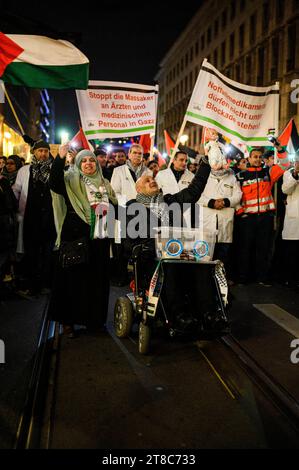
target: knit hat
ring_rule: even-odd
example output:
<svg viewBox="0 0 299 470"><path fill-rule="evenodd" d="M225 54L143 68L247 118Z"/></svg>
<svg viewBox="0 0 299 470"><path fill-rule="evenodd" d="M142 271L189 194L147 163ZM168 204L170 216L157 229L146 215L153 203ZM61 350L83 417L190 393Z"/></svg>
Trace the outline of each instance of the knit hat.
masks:
<svg viewBox="0 0 299 470"><path fill-rule="evenodd" d="M49 150L50 150L50 146L49 145L45 140L44 142L41 138L40 140L36 141L32 147L31 151L32 153L36 150L40 148L45 148Z"/></svg>

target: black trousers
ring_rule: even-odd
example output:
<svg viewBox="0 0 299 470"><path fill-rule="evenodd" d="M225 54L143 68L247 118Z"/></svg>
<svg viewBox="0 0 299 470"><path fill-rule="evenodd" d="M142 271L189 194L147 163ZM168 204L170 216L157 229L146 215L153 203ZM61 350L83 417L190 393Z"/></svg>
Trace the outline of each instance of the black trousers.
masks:
<svg viewBox="0 0 299 470"><path fill-rule="evenodd" d="M26 278L28 283L27 287L33 290L39 291L43 287L51 287L53 274L53 255L54 241L40 239L38 243L27 245L24 257L22 261L22 268L23 274Z"/></svg>
<svg viewBox="0 0 299 470"><path fill-rule="evenodd" d="M237 257L238 277L239 282L246 282L254 279L258 282L266 282L269 278L269 272L270 260L272 249L273 226L274 218L273 213L267 212L263 214L252 214L241 217L239 221L239 237L238 244L239 248Z"/></svg>

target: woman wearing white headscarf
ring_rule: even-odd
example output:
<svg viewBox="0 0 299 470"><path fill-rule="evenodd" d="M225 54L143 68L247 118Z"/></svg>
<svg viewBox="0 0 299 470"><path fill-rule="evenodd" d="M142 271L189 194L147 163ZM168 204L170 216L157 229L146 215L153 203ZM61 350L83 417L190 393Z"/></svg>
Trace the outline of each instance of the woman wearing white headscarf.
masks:
<svg viewBox="0 0 299 470"><path fill-rule="evenodd" d="M76 156L72 170L64 172L65 158L69 147L65 145L60 147L59 156L53 161L50 177L50 187L52 191L55 222L57 233L57 239L56 244L59 248L57 266L49 311L50 309L50 317L63 323L67 332L72 334L73 324L85 325L91 329L103 326L107 317L109 294L109 239L103 228L103 224L99 224L99 213L104 204L116 204L117 200L109 182L103 178L101 169L95 155L90 150L82 150ZM83 255L76 251L77 241L84 245Z"/></svg>

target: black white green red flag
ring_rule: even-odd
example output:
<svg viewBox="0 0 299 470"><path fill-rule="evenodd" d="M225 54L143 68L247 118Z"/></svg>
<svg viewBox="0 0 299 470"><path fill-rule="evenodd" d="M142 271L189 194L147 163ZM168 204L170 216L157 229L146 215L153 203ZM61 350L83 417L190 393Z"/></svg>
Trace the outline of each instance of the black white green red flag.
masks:
<svg viewBox="0 0 299 470"><path fill-rule="evenodd" d="M0 77L4 82L9 84L36 88L59 89L86 89L88 84L89 66L89 61L85 55L70 42L63 40L56 40L44 36L30 35L4 34L0 32Z"/></svg>
<svg viewBox="0 0 299 470"><path fill-rule="evenodd" d="M292 118L279 136L278 139L280 143L283 147L286 147L286 150L289 156L290 161L292 158L299 149L299 138L297 129L293 118Z"/></svg>

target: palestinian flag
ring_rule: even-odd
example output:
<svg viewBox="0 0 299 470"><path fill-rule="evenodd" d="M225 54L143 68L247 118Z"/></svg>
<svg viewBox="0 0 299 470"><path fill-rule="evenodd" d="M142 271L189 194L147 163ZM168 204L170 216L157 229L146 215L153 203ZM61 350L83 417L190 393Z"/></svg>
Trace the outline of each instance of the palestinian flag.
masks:
<svg viewBox="0 0 299 470"><path fill-rule="evenodd" d="M299 138L297 129L293 117L279 136L278 139L282 146L286 147L287 152L292 156L294 154L299 150Z"/></svg>
<svg viewBox="0 0 299 470"><path fill-rule="evenodd" d="M0 32L0 77L5 83L35 88L62 89L87 89L88 84L89 66L89 62L86 56L72 44L68 41L51 39L44 36L26 35L4 34Z"/></svg>
<svg viewBox="0 0 299 470"><path fill-rule="evenodd" d="M167 131L165 130L164 129L164 134L166 150L168 156L171 156L172 154L172 152L175 146L175 143L169 135Z"/></svg>
<svg viewBox="0 0 299 470"><path fill-rule="evenodd" d="M85 149L93 151L94 150L93 148L86 138L86 137L81 127L80 128L76 135L69 141L69 145L76 148L77 149Z"/></svg>

